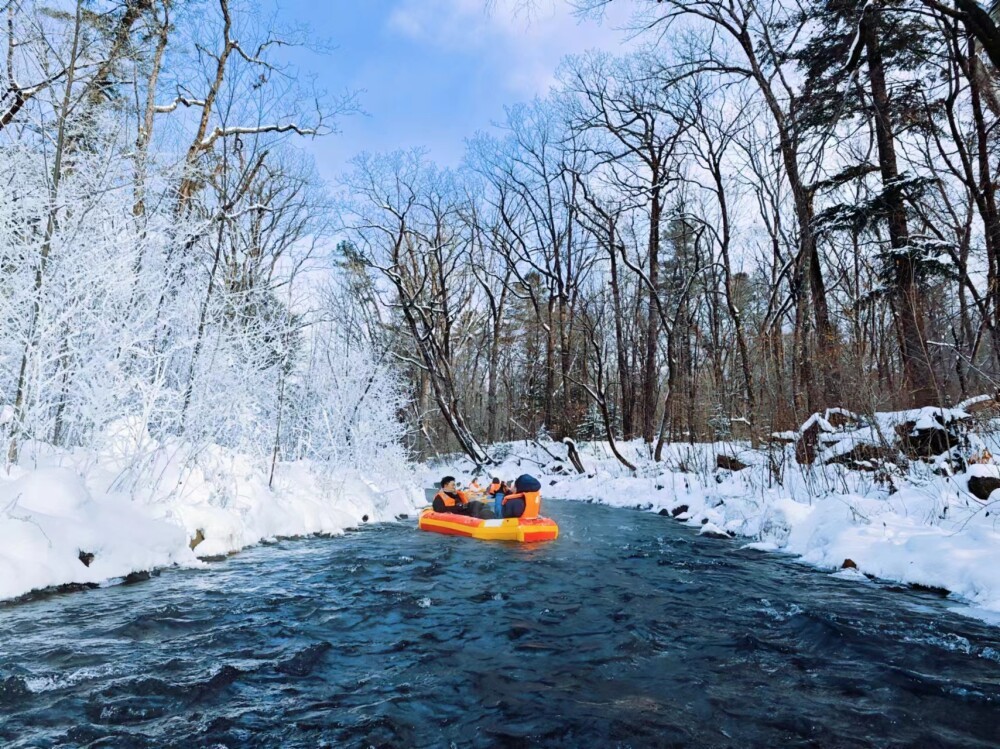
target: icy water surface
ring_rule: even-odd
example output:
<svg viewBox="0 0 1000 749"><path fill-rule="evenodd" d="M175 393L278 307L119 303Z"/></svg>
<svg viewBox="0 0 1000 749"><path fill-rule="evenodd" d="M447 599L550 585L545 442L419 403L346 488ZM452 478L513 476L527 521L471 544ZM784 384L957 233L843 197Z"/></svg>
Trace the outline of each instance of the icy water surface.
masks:
<svg viewBox="0 0 1000 749"><path fill-rule="evenodd" d="M702 538L664 517L579 503L546 502L563 529L558 542L537 546L498 545L417 532L412 521L364 528L343 538L294 541L256 548L202 571L170 571L147 582L0 606L0 745L8 747L292 747L296 746L509 747L994 747L1000 746L1000 630L948 612L948 603L928 595L839 579L773 555L738 549L738 543Z"/></svg>

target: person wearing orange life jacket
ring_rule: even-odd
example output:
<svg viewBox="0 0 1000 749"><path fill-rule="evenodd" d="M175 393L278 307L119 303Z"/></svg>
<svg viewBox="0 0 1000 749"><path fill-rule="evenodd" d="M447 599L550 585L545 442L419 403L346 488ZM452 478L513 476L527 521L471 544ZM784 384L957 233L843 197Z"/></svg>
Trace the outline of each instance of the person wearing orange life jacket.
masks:
<svg viewBox="0 0 1000 749"><path fill-rule="evenodd" d="M536 478L527 474L520 476L515 480L514 491L505 495L502 500L502 518L514 518L531 519L539 517L541 500L540 496L541 484Z"/></svg>
<svg viewBox="0 0 1000 749"><path fill-rule="evenodd" d="M502 504L503 496L509 491L507 485L497 477L493 477L486 491L487 496L494 502L494 512L497 517L502 517Z"/></svg>
<svg viewBox="0 0 1000 749"><path fill-rule="evenodd" d="M432 507L435 512L455 514L481 518L493 516L482 502L470 500L466 493L457 489L454 476L445 476L440 483L441 489L433 499Z"/></svg>

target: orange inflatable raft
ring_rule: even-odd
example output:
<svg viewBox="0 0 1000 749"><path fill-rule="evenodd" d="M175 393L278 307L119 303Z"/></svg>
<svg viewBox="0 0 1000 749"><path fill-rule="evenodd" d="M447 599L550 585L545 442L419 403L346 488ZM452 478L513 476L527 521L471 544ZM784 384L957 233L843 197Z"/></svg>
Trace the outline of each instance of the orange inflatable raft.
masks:
<svg viewBox="0 0 1000 749"><path fill-rule="evenodd" d="M530 518L482 519L448 513L440 513L430 509L425 509L419 515L418 526L421 530L449 535L463 536L483 540L511 541L527 543L555 540L558 536L558 525L551 519L543 517Z"/></svg>

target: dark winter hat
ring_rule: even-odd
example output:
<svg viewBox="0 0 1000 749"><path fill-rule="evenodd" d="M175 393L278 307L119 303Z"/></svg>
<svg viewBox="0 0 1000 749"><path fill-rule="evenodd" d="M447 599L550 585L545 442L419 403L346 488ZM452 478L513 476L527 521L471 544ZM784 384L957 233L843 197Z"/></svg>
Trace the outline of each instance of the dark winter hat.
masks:
<svg viewBox="0 0 1000 749"><path fill-rule="evenodd" d="M515 488L517 492L537 492L541 490L541 485L538 479L528 474L523 474L516 479L515 484Z"/></svg>

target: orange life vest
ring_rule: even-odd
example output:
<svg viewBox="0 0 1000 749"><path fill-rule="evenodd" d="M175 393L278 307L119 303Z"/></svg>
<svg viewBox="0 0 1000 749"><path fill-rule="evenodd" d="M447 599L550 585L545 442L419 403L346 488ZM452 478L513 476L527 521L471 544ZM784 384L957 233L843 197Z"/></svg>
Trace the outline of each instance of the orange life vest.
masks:
<svg viewBox="0 0 1000 749"><path fill-rule="evenodd" d="M492 482L489 486L487 490L488 495L492 496L500 492L502 484L499 482Z"/></svg>
<svg viewBox="0 0 1000 749"><path fill-rule="evenodd" d="M526 519L531 519L539 517L541 500L540 492L521 492L507 495L502 499L502 505L514 499L523 499L525 506L524 512L520 517Z"/></svg>
<svg viewBox="0 0 1000 749"><path fill-rule="evenodd" d="M443 490L438 492L434 499L440 499L445 506L449 508L463 505L467 503L468 501L466 494L462 491L457 491L458 501Z"/></svg>

